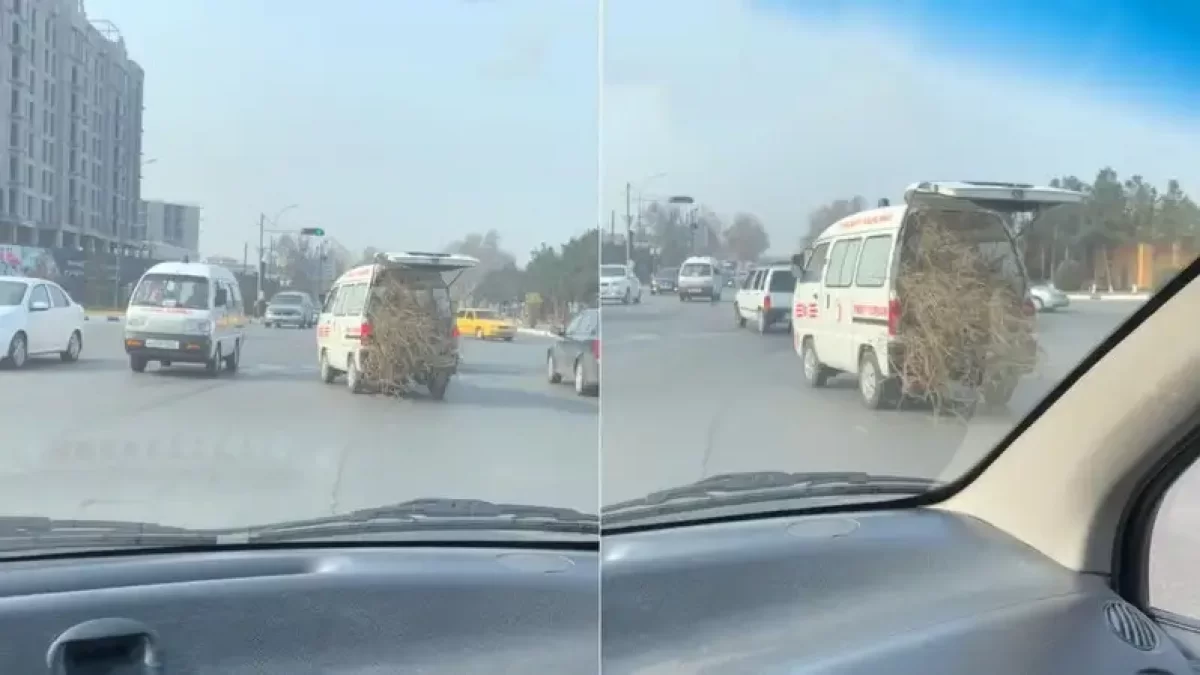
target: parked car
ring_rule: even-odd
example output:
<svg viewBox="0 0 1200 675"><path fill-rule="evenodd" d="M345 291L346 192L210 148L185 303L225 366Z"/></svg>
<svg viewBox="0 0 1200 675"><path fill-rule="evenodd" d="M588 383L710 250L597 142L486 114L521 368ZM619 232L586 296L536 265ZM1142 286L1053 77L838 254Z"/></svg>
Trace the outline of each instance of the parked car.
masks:
<svg viewBox="0 0 1200 675"><path fill-rule="evenodd" d="M663 293L674 293L677 288L678 276L679 271L678 268L664 268L655 273L651 280L651 294L656 295Z"/></svg>
<svg viewBox="0 0 1200 675"><path fill-rule="evenodd" d="M316 325L319 315L319 308L308 293L296 291L282 291L273 296L268 303L264 321L264 325L268 328L272 327L293 326L299 328L308 328Z"/></svg>
<svg viewBox="0 0 1200 675"><path fill-rule="evenodd" d="M1070 300L1066 294L1049 283L1033 284L1029 290L1031 299L1037 311L1041 312L1046 311L1054 311L1067 308L1070 304Z"/></svg>
<svg viewBox="0 0 1200 675"><path fill-rule="evenodd" d="M25 366L31 356L58 354L63 362L76 362L81 354L85 313L83 307L74 302L60 286L48 280L24 277L0 277L0 343L8 347L0 359L8 367L19 369Z"/></svg>
<svg viewBox="0 0 1200 675"><path fill-rule="evenodd" d="M600 362L600 312L596 309L587 309L576 316L564 329L557 331L558 339L549 349L547 355L547 375L549 383L556 384L562 382L565 376L571 377L576 393L580 395L597 395L599 391Z"/></svg>

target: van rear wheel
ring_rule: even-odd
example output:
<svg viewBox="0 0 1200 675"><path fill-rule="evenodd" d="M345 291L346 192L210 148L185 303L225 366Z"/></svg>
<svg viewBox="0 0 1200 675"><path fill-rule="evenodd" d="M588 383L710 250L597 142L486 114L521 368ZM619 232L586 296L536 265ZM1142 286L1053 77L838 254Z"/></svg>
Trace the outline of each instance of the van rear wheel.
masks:
<svg viewBox="0 0 1200 675"><path fill-rule="evenodd" d="M805 338L802 347L802 361L805 380L810 387L815 388L825 387L830 374L829 370L821 364L811 338Z"/></svg>
<svg viewBox="0 0 1200 675"><path fill-rule="evenodd" d="M900 399L899 394L899 382L894 378L885 378L874 352L869 350L861 355L859 362L859 388L860 397L865 407L874 410L897 405Z"/></svg>
<svg viewBox="0 0 1200 675"><path fill-rule="evenodd" d="M347 385L352 393L357 394L364 392L364 385L363 378L353 355L348 358L346 377Z"/></svg>
<svg viewBox="0 0 1200 675"><path fill-rule="evenodd" d="M447 372L436 372L429 377L428 386L432 399L439 401L444 400L450 379L450 374Z"/></svg>

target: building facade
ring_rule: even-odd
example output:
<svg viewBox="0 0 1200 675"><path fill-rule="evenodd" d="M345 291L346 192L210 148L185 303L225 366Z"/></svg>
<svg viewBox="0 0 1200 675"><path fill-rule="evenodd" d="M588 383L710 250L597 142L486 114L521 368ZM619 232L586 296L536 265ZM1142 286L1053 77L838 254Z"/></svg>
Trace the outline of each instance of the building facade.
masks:
<svg viewBox="0 0 1200 675"><path fill-rule="evenodd" d="M135 247L152 258L163 260L179 260L186 256L193 261L199 261L200 217L200 206L155 200L147 200L140 203L131 234L125 245Z"/></svg>
<svg viewBox="0 0 1200 675"><path fill-rule="evenodd" d="M0 70L8 77L0 78L0 133L7 131L8 143L0 145L0 243L80 249L87 251L115 251L130 240L140 201L142 122L144 74L140 66L129 58L123 39L111 23L87 18L82 0L0 0Z"/></svg>

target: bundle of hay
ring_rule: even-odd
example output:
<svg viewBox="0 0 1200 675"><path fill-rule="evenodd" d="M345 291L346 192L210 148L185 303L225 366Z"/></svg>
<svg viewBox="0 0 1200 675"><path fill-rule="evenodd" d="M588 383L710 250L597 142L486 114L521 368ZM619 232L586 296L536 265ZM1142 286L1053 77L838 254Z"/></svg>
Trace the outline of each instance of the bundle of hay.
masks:
<svg viewBox="0 0 1200 675"><path fill-rule="evenodd" d="M900 371L905 398L927 401L937 412L947 408L973 408L980 398L1008 398L999 392L1011 391L1020 373L1029 371L1037 364L1038 354L1032 343L1034 317L1024 307L1023 284L1015 284L1014 254L1003 231L999 235L1003 242L978 243L978 219L992 217L984 214L926 211L918 214L918 225L905 243L898 282L901 304L899 335L905 354ZM987 228L1004 228L999 220ZM963 223L963 219L976 219L975 223Z"/></svg>
<svg viewBox="0 0 1200 675"><path fill-rule="evenodd" d="M363 374L367 381L384 393L397 395L410 383L419 380L430 364L444 358L447 351L446 339L439 325L440 318L429 304L428 290L412 288L399 281L386 281L374 288L369 310L372 332Z"/></svg>

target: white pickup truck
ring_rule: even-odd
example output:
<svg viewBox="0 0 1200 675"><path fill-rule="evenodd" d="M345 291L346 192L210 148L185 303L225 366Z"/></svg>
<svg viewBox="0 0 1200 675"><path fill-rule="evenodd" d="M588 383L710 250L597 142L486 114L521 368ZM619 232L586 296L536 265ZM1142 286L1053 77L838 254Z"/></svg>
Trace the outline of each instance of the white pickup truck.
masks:
<svg viewBox="0 0 1200 675"><path fill-rule="evenodd" d="M785 324L790 326L795 280L790 263L778 263L750 270L736 294L734 308L736 322L739 327L744 327L748 321L754 321L758 333L764 333L775 324Z"/></svg>

